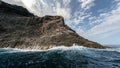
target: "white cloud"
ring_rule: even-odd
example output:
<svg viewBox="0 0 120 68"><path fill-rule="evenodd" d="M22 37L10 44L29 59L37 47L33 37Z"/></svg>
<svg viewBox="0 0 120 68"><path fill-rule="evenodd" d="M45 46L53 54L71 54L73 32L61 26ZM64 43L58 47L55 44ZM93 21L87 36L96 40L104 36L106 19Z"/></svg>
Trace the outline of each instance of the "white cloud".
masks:
<svg viewBox="0 0 120 68"><path fill-rule="evenodd" d="M2 0L5 1L9 3L15 4L26 7L28 10L36 15L40 16L49 15L60 15L66 18L67 19L71 18L71 10L70 3L74 0ZM75 14L79 13L81 15L77 17L81 17L81 18L76 19L76 22L79 22L87 17L85 16L84 11L85 13L85 9L86 10L93 6L94 3L92 2L95 0L76 0L80 2L81 6L78 6L82 8L83 9L81 9L76 12L75 13ZM84 12L82 14L84 14L84 15L84 16L83 18L81 14L81 12Z"/></svg>
<svg viewBox="0 0 120 68"><path fill-rule="evenodd" d="M81 6L82 8L87 9L92 8L90 7L94 6L94 0L80 0L78 1L82 3Z"/></svg>
<svg viewBox="0 0 120 68"><path fill-rule="evenodd" d="M70 16L70 12L69 3L72 1L70 0L2 0L9 3L18 5L23 6L29 10L30 12L35 14L36 15L42 17L40 16L51 15L60 15L66 18L69 18Z"/></svg>
<svg viewBox="0 0 120 68"><path fill-rule="evenodd" d="M98 25L95 26L91 29L86 32L83 32L87 35L85 36L92 37L96 35L97 35L104 38L106 35L108 37L109 36L115 33L116 33L120 32L120 4L119 2L115 9L110 12L101 14L99 18L101 19L94 18L98 20L95 21L101 20L100 21L102 20L102 23Z"/></svg>
<svg viewBox="0 0 120 68"><path fill-rule="evenodd" d="M120 2L120 0L115 0L113 1Z"/></svg>
<svg viewBox="0 0 120 68"><path fill-rule="evenodd" d="M81 31L78 31L78 29L76 30L75 26L76 27L77 26L82 23L84 23L84 21L85 19L90 17L92 13L88 11L91 9L89 8L92 8L95 4L94 5L94 0L79 0L77 1L81 4L76 6L77 7L77 11L75 11L71 18L67 20L68 23L67 24L74 29L75 28L75 30L79 32L78 33ZM81 28L80 30L81 30L84 31L82 29L81 26L77 27L80 28ZM72 8L72 10L73 10L73 9Z"/></svg>
<svg viewBox="0 0 120 68"><path fill-rule="evenodd" d="M24 6L24 4L20 1L22 0L1 0L11 4L15 4L20 6Z"/></svg>

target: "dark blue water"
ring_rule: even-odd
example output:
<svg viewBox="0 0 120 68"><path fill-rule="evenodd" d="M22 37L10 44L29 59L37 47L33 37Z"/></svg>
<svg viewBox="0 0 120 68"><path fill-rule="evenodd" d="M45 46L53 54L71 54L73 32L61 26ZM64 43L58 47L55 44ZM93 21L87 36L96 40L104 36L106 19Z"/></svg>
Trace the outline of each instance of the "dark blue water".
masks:
<svg viewBox="0 0 120 68"><path fill-rule="evenodd" d="M59 47L51 49L47 51L30 50L26 50L12 49L0 49L0 68L120 68L120 48L102 49L95 49L87 48L78 46L74 46L72 47Z"/></svg>

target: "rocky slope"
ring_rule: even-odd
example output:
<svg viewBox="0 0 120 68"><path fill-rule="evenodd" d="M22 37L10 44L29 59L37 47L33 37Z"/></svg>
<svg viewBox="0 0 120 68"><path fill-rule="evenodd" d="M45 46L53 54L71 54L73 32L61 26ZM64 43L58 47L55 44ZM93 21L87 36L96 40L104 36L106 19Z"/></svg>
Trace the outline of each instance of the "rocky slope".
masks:
<svg viewBox="0 0 120 68"><path fill-rule="evenodd" d="M12 5L2 2L0 2L0 48L4 48L8 47L13 48L18 48L39 49L48 49L57 46L65 45L66 46L73 46L71 45L76 44L88 47L95 48L105 48L105 47L95 42L90 41L80 36L74 31L66 25L65 26L63 17L59 16L49 16L39 17L35 16L27 11L26 9L19 6Z"/></svg>

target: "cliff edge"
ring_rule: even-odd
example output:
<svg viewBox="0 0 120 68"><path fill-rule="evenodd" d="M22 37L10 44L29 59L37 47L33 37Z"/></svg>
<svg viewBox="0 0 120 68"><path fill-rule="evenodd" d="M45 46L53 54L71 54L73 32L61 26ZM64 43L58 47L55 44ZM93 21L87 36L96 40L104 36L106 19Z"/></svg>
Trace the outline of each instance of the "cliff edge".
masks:
<svg viewBox="0 0 120 68"><path fill-rule="evenodd" d="M66 25L65 26L64 19L62 16L49 16L39 17L35 16L27 11L25 8L19 6L13 5L8 4L4 2L0 2L0 48L20 48L25 49L23 48L34 49L48 49L57 46L62 46L60 45L69 46L73 46L71 45L75 44L87 47L94 48L105 48L105 47L95 42L90 41L80 36L74 31Z"/></svg>

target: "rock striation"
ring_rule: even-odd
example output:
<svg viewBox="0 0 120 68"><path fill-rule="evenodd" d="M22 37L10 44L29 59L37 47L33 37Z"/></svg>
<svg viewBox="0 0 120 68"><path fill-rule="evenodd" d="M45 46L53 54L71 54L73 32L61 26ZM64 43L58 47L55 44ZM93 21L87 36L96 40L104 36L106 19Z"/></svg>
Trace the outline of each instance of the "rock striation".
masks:
<svg viewBox="0 0 120 68"><path fill-rule="evenodd" d="M64 19L62 16L49 16L39 17L35 16L27 11L26 9L20 6L12 5L8 4L4 2L0 2L0 48L16 48L27 49L25 48L32 49L43 49L43 50L58 46L63 46L61 45L68 46L73 46L71 45L75 44L87 47L94 48L105 48L105 47L95 42L90 41L80 36L74 31L66 25L65 26Z"/></svg>

